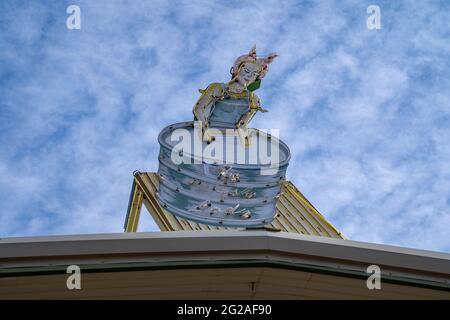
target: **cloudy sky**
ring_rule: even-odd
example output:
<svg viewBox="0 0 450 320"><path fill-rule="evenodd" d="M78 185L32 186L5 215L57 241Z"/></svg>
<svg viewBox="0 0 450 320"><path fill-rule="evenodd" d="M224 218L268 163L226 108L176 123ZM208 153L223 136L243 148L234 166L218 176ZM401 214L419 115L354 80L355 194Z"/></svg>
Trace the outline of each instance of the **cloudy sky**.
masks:
<svg viewBox="0 0 450 320"><path fill-rule="evenodd" d="M260 55L276 51L280 56L272 65L258 93L268 113L256 115L251 126L262 128L279 128L281 137L290 147L293 155L287 175L319 210L350 239L450 252L450 23L450 4L446 1L178 1L47 1L3 1L0 6L0 237L34 235L121 232L126 211L134 170L157 171L157 134L165 125L191 119L193 105L198 97L198 90L212 82L227 82L232 61L256 44ZM73 3L81 7L81 30L68 30L66 7ZM367 6L377 4L381 10L381 30L367 29ZM140 231L156 231L157 227L148 216L143 216Z"/></svg>

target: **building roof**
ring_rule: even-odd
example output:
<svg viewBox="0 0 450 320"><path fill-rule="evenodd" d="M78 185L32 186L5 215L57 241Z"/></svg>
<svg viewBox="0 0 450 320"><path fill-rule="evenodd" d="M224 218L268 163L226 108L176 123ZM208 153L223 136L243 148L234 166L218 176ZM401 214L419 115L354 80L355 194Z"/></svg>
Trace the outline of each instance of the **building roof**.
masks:
<svg viewBox="0 0 450 320"><path fill-rule="evenodd" d="M12 238L0 239L0 299L86 298L199 299L430 299L450 299L450 254L345 240L340 232L329 223L289 181L284 182L277 204L275 221L264 229L237 229L203 225L176 217L160 206L156 198L158 179L156 174L135 172L124 233L87 235ZM170 232L136 233L142 204L146 206L161 230ZM79 265L82 276L82 290L68 290L66 285L68 265ZM366 283L368 276L367 267L375 264L381 268L382 290L368 290Z"/></svg>
<svg viewBox="0 0 450 320"><path fill-rule="evenodd" d="M364 299L369 298L406 299L425 298L450 299L450 254L338 239L281 232L220 230L216 231L193 231L108 234L0 239L0 298L191 298L196 299L219 298L236 299L267 298L276 299L299 298ZM65 287L67 265L78 264L82 272L82 290L69 291ZM368 290L366 286L367 267L374 264L381 268L382 280L382 290Z"/></svg>
<svg viewBox="0 0 450 320"><path fill-rule="evenodd" d="M282 231L310 235L344 239L344 235L330 223L326 219L306 198L290 181L284 181L282 185L281 194L277 201L275 219L266 227ZM194 222L175 216L162 207L156 198L156 191L158 187L158 176L156 173L144 172L135 172L129 206L124 228L129 232L135 232L137 229L141 207L143 203L159 227L161 231L216 230L226 230L235 228L218 227Z"/></svg>

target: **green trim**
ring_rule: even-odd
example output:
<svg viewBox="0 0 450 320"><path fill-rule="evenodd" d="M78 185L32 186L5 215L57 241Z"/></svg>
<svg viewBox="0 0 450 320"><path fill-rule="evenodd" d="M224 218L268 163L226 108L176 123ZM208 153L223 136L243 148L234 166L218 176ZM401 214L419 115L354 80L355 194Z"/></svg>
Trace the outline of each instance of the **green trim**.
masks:
<svg viewBox="0 0 450 320"><path fill-rule="evenodd" d="M255 81L254 82L247 86L247 89L252 92L255 91L260 88L261 82L261 80L259 79Z"/></svg>
<svg viewBox="0 0 450 320"><path fill-rule="evenodd" d="M220 268L237 268L268 267L301 271L345 277L360 279L367 279L368 275L366 272L343 269L339 269L307 264L301 264L289 262L273 260L220 260L216 261L189 261L153 262L131 263L103 264L80 265L83 273L110 272L124 272L154 270L193 269ZM56 266L36 267L6 268L0 269L0 278L7 277L47 275L66 274L67 265L58 265ZM381 278L382 282L445 291L450 292L450 284L446 283L394 276L385 274L381 274Z"/></svg>

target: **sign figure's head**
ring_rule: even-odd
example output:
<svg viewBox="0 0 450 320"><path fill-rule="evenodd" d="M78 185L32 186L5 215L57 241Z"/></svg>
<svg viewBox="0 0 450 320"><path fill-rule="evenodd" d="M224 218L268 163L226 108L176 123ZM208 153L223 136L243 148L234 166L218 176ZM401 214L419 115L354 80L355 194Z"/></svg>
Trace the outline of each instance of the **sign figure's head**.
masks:
<svg viewBox="0 0 450 320"><path fill-rule="evenodd" d="M237 58L232 67L230 71L232 77L232 81L238 82L241 85L246 87L252 84L252 83L260 81L267 74L268 70L268 65L278 56L276 53L272 53L267 56L262 58L257 56L256 51L256 46L253 46L249 53L241 56Z"/></svg>

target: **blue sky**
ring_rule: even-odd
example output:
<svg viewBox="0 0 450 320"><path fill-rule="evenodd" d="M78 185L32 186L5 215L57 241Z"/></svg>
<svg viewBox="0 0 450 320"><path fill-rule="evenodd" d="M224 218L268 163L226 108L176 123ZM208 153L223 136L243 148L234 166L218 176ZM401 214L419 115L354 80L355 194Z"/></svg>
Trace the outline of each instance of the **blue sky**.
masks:
<svg viewBox="0 0 450 320"><path fill-rule="evenodd" d="M0 236L121 232L134 170L157 171L157 134L166 124L190 120L199 89L211 83L228 81L232 61L256 44L260 55L276 51L280 55L271 66L258 94L269 113L257 114L251 125L260 128L279 128L281 137L290 147L293 155L287 175L318 209L350 239L450 252L450 25L448 21L450 6L446 1L182 1L3 1L0 8ZM71 3L81 7L81 30L68 30L66 9ZM366 8L372 4L381 7L381 30L368 30ZM157 231L157 226L145 215L140 231Z"/></svg>

